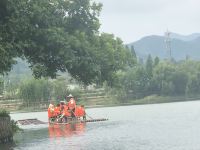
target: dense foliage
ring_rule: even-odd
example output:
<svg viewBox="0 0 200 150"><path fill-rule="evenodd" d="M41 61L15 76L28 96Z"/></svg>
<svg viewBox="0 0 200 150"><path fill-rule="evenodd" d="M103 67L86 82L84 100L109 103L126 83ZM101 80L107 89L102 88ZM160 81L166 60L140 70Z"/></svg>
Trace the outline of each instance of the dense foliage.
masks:
<svg viewBox="0 0 200 150"><path fill-rule="evenodd" d="M41 0L37 1L33 0L1 0L0 3L0 68L0 75L10 70L15 61L14 58L17 57L25 58L29 63L35 77L38 78L48 76L55 78L58 71L64 72L67 71L76 79L86 84L107 81L111 82L115 72L120 69L123 69L127 64L131 64L132 60L130 56L130 52L124 47L122 41L112 35L104 33L100 35L99 30L100 24L98 19L101 8L101 4L93 2L90 0Z"/></svg>
<svg viewBox="0 0 200 150"><path fill-rule="evenodd" d="M179 62L166 60L161 60L157 57L153 59L150 54L145 61L140 58L136 59L136 54L133 46L129 49L123 45L122 41L110 34L104 33L99 33L99 29L100 25L98 17L101 10L102 5L91 0L13 0L0 0L0 75L10 71L17 58L25 59L29 64L36 78L47 77L55 78L58 72L68 72L71 76L87 85L94 83L100 86L105 82L114 89L116 95L122 100L129 99L140 98L151 95L172 96L176 96L180 95L189 96L198 95L200 92L200 62L188 59ZM13 80L0 78L0 94L4 92L13 98L20 98L27 102L35 102L46 101L52 97L59 99L63 99L68 92L78 96L79 90L70 91L67 85L71 84L64 80L50 80L42 78L41 80L28 79L17 79ZM17 68L15 72L20 71Z"/></svg>
<svg viewBox="0 0 200 150"><path fill-rule="evenodd" d="M51 89L51 85L49 84L47 80L27 80L26 82L26 80L21 84L20 89L20 93L19 93L21 98L29 102L34 102L47 101L49 98Z"/></svg>
<svg viewBox="0 0 200 150"><path fill-rule="evenodd" d="M0 117L10 117L10 113L3 109L4 110L0 110Z"/></svg>
<svg viewBox="0 0 200 150"><path fill-rule="evenodd" d="M159 58L153 58L149 55L145 62L141 64L139 60L134 66L130 66L123 70L117 72L113 78L112 92L121 102L125 102L129 100L141 98L152 95L165 96L175 96L195 97L200 95L200 61L190 60L191 59L183 60L178 62L174 62L167 60L159 60ZM66 79L62 77L60 77L55 80L50 80L44 79L37 80L30 78L19 79L17 83L15 79L9 82L6 80L4 81L5 85L5 89L4 90L6 94L5 96L16 99L18 98L23 99L25 103L28 103L46 101L51 98L55 100L63 100L70 92L77 97L79 97L83 91L79 88L75 88L74 90L70 90L69 86L76 83Z"/></svg>
<svg viewBox="0 0 200 150"><path fill-rule="evenodd" d="M30 79L23 80L20 84L18 91L20 92L15 96L23 100L24 101L22 102L28 106L33 104L34 106L34 103L46 102L50 102L52 100L59 102L59 101L66 100L66 96L70 94L74 95L76 98L80 96L81 92L80 88L74 88L72 89L69 87L70 83L68 83L68 81L62 78L59 78L55 80L39 79L34 79L30 78Z"/></svg>
<svg viewBox="0 0 200 150"><path fill-rule="evenodd" d="M3 93L4 87L4 81L2 77L0 77L0 95L4 94Z"/></svg>
<svg viewBox="0 0 200 150"><path fill-rule="evenodd" d="M197 95L199 95L200 91L200 62L198 61L188 59L177 62L173 61L165 60L160 61L157 57L153 60L150 54L147 59L145 64L138 63L133 67L128 68L126 72L122 72L118 73L118 78L116 81L115 91L120 91L120 98L124 97L128 99L141 98L151 95L170 96L182 96L191 97Z"/></svg>

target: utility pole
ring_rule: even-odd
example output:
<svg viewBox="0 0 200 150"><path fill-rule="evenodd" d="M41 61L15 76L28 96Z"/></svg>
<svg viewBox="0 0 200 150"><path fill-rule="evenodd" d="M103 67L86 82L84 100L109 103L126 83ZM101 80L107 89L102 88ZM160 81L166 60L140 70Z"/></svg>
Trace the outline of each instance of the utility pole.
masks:
<svg viewBox="0 0 200 150"><path fill-rule="evenodd" d="M171 62L172 57L171 46L171 40L170 35L171 33L167 30L165 33L165 38L166 48L169 53L169 59Z"/></svg>

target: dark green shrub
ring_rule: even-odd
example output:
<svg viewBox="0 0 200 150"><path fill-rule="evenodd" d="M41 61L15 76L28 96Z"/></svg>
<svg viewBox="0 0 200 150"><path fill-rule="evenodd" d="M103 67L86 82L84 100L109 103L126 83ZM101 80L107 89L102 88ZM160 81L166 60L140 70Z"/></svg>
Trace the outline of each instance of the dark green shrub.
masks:
<svg viewBox="0 0 200 150"><path fill-rule="evenodd" d="M10 113L5 110L0 110L0 117L10 117Z"/></svg>

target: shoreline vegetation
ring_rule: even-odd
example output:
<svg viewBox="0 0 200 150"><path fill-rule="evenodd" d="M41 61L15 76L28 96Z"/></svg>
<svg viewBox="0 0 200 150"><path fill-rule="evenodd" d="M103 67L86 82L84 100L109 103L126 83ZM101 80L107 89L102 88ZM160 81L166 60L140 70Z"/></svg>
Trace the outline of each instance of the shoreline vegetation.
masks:
<svg viewBox="0 0 200 150"><path fill-rule="evenodd" d="M118 71L112 83L106 82L99 84L93 84L86 86L75 80L70 81L72 78L66 79L64 75L53 80L48 78L36 79L31 78L14 81L18 78L14 78L2 79L2 88L0 100L0 108L4 108L10 111L24 112L28 112L46 110L49 104L49 101L53 100L57 103L66 99L67 94L71 94L77 99L77 103L83 105L87 108L96 107L106 107L126 105L152 104L157 103L167 103L171 102L197 100L200 99L200 61L195 61L190 59L179 62L170 62L166 60L159 61L159 58L153 60L150 55L144 64L137 62L136 66L123 71Z"/></svg>
<svg viewBox="0 0 200 150"><path fill-rule="evenodd" d="M164 96L150 95L152 96L148 96L141 99L131 100L124 102L123 103L118 101L113 100L107 101L110 102L106 104L106 98L105 101L101 101L101 104L93 104L91 105L86 102L82 101L81 101L77 104L81 104L85 105L86 110L87 109L93 108L110 107L124 106L133 105L142 105L157 104L168 103L192 101L196 101L200 100L200 96L193 97L177 96L171 97L173 96L162 97ZM20 113L35 112L46 111L47 109L48 108L35 109L37 108L33 107L29 106L31 107L25 107L22 109L17 109L9 112L12 114L15 113Z"/></svg>

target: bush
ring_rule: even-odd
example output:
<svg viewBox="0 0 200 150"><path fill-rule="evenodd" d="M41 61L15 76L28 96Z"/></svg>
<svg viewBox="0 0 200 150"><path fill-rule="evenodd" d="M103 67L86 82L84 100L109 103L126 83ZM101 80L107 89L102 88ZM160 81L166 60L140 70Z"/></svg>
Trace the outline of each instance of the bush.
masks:
<svg viewBox="0 0 200 150"><path fill-rule="evenodd" d="M0 117L10 117L10 113L5 110L0 110Z"/></svg>
<svg viewBox="0 0 200 150"><path fill-rule="evenodd" d="M22 131L21 127L20 129L18 125L17 126L17 121L11 120L10 121L11 128L12 130L12 134L16 133L18 131ZM10 113L5 110L0 110L0 117L9 117L10 119Z"/></svg>
<svg viewBox="0 0 200 150"><path fill-rule="evenodd" d="M11 120L11 126L12 132L13 134L19 131L24 131L18 126L17 121Z"/></svg>

